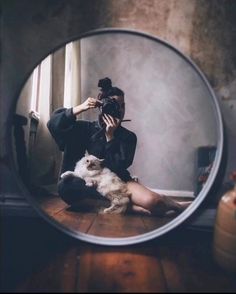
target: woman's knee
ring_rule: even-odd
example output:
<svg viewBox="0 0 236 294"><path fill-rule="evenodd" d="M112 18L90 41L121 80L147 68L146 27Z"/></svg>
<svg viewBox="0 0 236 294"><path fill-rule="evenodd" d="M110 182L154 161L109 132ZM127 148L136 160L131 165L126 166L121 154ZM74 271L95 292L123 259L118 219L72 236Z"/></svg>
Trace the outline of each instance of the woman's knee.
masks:
<svg viewBox="0 0 236 294"><path fill-rule="evenodd" d="M59 195L62 199L64 201L68 204L70 205L73 204L79 200L79 195L85 185L85 182L81 179L73 179L73 177L69 178L65 178L60 180L58 184L58 193Z"/></svg>
<svg viewBox="0 0 236 294"><path fill-rule="evenodd" d="M101 195L92 187L88 187L83 179L76 177L71 176L73 177L67 178L62 178L58 184L58 193L62 200L66 202L67 204L71 205L78 204L78 203L81 199L88 198L92 198L96 199L101 198Z"/></svg>
<svg viewBox="0 0 236 294"><path fill-rule="evenodd" d="M58 193L59 195L62 199L64 201L68 204L71 204L68 198L69 198L70 192L70 185L67 183L63 180L63 179L59 181L58 186Z"/></svg>
<svg viewBox="0 0 236 294"><path fill-rule="evenodd" d="M161 201L162 196L154 192L151 191L147 193L143 198L143 207L144 207L149 210L151 210L157 206Z"/></svg>
<svg viewBox="0 0 236 294"><path fill-rule="evenodd" d="M58 183L57 188L59 196L63 197L63 195L67 194L69 189L69 185L63 180L65 179L61 179Z"/></svg>

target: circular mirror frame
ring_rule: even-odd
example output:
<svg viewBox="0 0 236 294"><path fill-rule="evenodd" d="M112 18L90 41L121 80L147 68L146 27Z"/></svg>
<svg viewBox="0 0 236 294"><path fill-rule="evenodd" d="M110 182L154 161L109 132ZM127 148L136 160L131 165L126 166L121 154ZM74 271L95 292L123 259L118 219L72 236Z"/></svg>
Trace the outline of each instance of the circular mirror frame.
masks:
<svg viewBox="0 0 236 294"><path fill-rule="evenodd" d="M36 64L36 66L49 55L67 44L67 43L84 38L95 35L111 33L115 33L132 34L141 37L147 38L151 40L162 44L172 50L187 62L199 76L209 91L213 104L216 121L217 135L217 149L211 172L206 183L192 204L183 212L173 220L160 228L137 236L117 238L100 237L71 230L59 223L44 212L30 194L30 193L23 184L14 167L14 175L19 186L28 201L34 208L40 216L58 229L67 234L80 240L95 244L116 246L136 244L150 240L161 236L177 227L186 220L189 216L193 214L206 197L216 178L221 162L223 151L223 123L219 105L214 92L206 78L202 72L194 62L188 57L187 57L177 49L165 41L146 33L130 29L110 28L106 28L104 29L98 29L89 31L79 35L75 38L70 39L53 49ZM16 106L18 98L23 86L28 79L33 70L24 78L24 83L17 94L14 100ZM13 148L11 148L11 154L13 154ZM13 167L13 160L12 165Z"/></svg>

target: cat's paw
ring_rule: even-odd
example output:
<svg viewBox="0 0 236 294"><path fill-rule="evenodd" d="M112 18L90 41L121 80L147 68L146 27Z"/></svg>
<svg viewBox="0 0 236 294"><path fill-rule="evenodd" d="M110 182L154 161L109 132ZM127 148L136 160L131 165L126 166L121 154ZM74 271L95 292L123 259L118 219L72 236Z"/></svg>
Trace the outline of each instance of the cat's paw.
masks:
<svg viewBox="0 0 236 294"><path fill-rule="evenodd" d="M105 207L101 207L97 209L97 213L102 214L104 214L104 210L107 209Z"/></svg>
<svg viewBox="0 0 236 294"><path fill-rule="evenodd" d="M111 213L111 209L109 208L104 208L106 209L101 209L100 212L102 214L107 214Z"/></svg>
<svg viewBox="0 0 236 294"><path fill-rule="evenodd" d="M107 208L106 207L103 211L103 214L121 214L125 213L126 209L126 206L111 206Z"/></svg>
<svg viewBox="0 0 236 294"><path fill-rule="evenodd" d="M86 182L86 186L91 187L97 187L97 181L93 180L92 180L88 182Z"/></svg>
<svg viewBox="0 0 236 294"><path fill-rule="evenodd" d="M73 175L74 174L70 171L65 171L67 172L62 173L60 177L62 179L63 179L69 176Z"/></svg>

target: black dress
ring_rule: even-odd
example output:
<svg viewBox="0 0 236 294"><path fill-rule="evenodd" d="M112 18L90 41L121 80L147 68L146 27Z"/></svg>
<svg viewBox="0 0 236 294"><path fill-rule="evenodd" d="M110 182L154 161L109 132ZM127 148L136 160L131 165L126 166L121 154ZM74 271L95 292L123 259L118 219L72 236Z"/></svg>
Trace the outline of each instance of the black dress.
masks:
<svg viewBox="0 0 236 294"><path fill-rule="evenodd" d="M93 122L82 120L76 120L76 116L72 112L72 108L60 108L53 112L53 113L47 124L49 130L56 142L60 150L64 152L61 173L70 170L74 170L76 162L84 156L86 149L90 155L91 154L99 158L104 159L104 165L117 174L122 180L126 182L132 179L127 169L132 164L136 148L137 138L134 133L121 126L116 129L114 133L114 138L107 143L104 132L97 121ZM95 190L96 189L85 186L85 182L81 179L72 177L74 178L69 180L60 180L58 184L58 192L65 202L73 205L74 199L78 200L78 194L82 197L87 195L98 194Z"/></svg>

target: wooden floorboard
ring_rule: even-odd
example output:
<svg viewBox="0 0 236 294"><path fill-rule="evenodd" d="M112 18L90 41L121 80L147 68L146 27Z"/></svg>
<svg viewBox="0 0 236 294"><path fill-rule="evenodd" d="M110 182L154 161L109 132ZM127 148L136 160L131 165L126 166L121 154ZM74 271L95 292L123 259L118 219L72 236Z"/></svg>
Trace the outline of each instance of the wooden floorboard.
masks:
<svg viewBox="0 0 236 294"><path fill-rule="evenodd" d="M140 216L134 215L107 214L98 214L95 220L90 228L88 232L89 234L98 236L107 237L117 237L117 238L134 236L145 233L146 232L146 228Z"/></svg>
<svg viewBox="0 0 236 294"><path fill-rule="evenodd" d="M200 292L227 292L236 293L235 273L229 273L216 265L212 257L213 235L205 232L190 231L177 229L157 239L137 245L117 247L92 245L72 238L64 234L40 219L34 219L11 218L1 221L1 233L0 292L74 292L122 292L142 292L146 293L181 292L187 293Z"/></svg>
<svg viewBox="0 0 236 294"><path fill-rule="evenodd" d="M61 224L69 229L74 231L77 232L87 233L95 219L96 219L97 215L96 213L88 213L76 212L66 209L59 212L52 217Z"/></svg>
<svg viewBox="0 0 236 294"><path fill-rule="evenodd" d="M48 197L43 197L38 199L39 204L42 209L54 219L64 226L71 230L78 232L86 233L97 236L108 237L127 237L134 236L152 231L164 225L172 220L172 217L167 217L145 216L137 214L114 215L110 214L98 214L99 207L104 207L104 202L95 201L95 200L82 203L80 206L73 208L68 205L58 197L52 196Z"/></svg>
<svg viewBox="0 0 236 294"><path fill-rule="evenodd" d="M52 261L48 262L45 266L41 268L37 271L32 273L22 284L17 287L17 292L62 292L66 293L71 292L76 292L78 281L79 255L78 248L73 247L63 252L61 252L60 255L55 256Z"/></svg>
<svg viewBox="0 0 236 294"><path fill-rule="evenodd" d="M147 232L158 229L159 228L168 223L174 219L174 217L161 217L151 216L153 217L147 216L142 216L142 219L146 228L146 230Z"/></svg>
<svg viewBox="0 0 236 294"><path fill-rule="evenodd" d="M51 216L68 207L69 207L60 197L56 196L49 196L47 197L37 197L37 199L36 199L41 209L45 212Z"/></svg>
<svg viewBox="0 0 236 294"><path fill-rule="evenodd" d="M167 283L167 288L169 292L184 291L189 293L196 292L231 292L230 289L236 288L236 281L233 275L227 275L227 273L216 265L212 256L212 251L210 247L206 249L206 243L203 247L200 240L195 242L195 246L189 244L184 246L184 250L174 246L168 247L159 247L160 257Z"/></svg>
<svg viewBox="0 0 236 294"><path fill-rule="evenodd" d="M160 262L161 262L166 280L167 288L168 292L185 292L189 293L196 292L198 293L203 292L231 292L236 291L236 284L235 273L225 271L216 264L213 257L213 234L202 232L192 231L192 232L176 230L171 234L169 234L172 238L161 238L165 240L159 244L158 249Z"/></svg>
<svg viewBox="0 0 236 294"><path fill-rule="evenodd" d="M164 276L165 274L167 290L169 292L186 292L186 285L184 277L182 274L183 268L181 271L181 264L178 263L178 256L181 252L176 252L175 248L172 248L172 250L161 247L160 249L159 247L159 255L160 261L162 265Z"/></svg>
<svg viewBox="0 0 236 294"><path fill-rule="evenodd" d="M132 247L126 248L115 248L89 245L83 247L81 253L78 287L77 292L104 292L118 293L129 292L162 293L166 291L166 284L161 265L152 248L139 247L139 248Z"/></svg>

